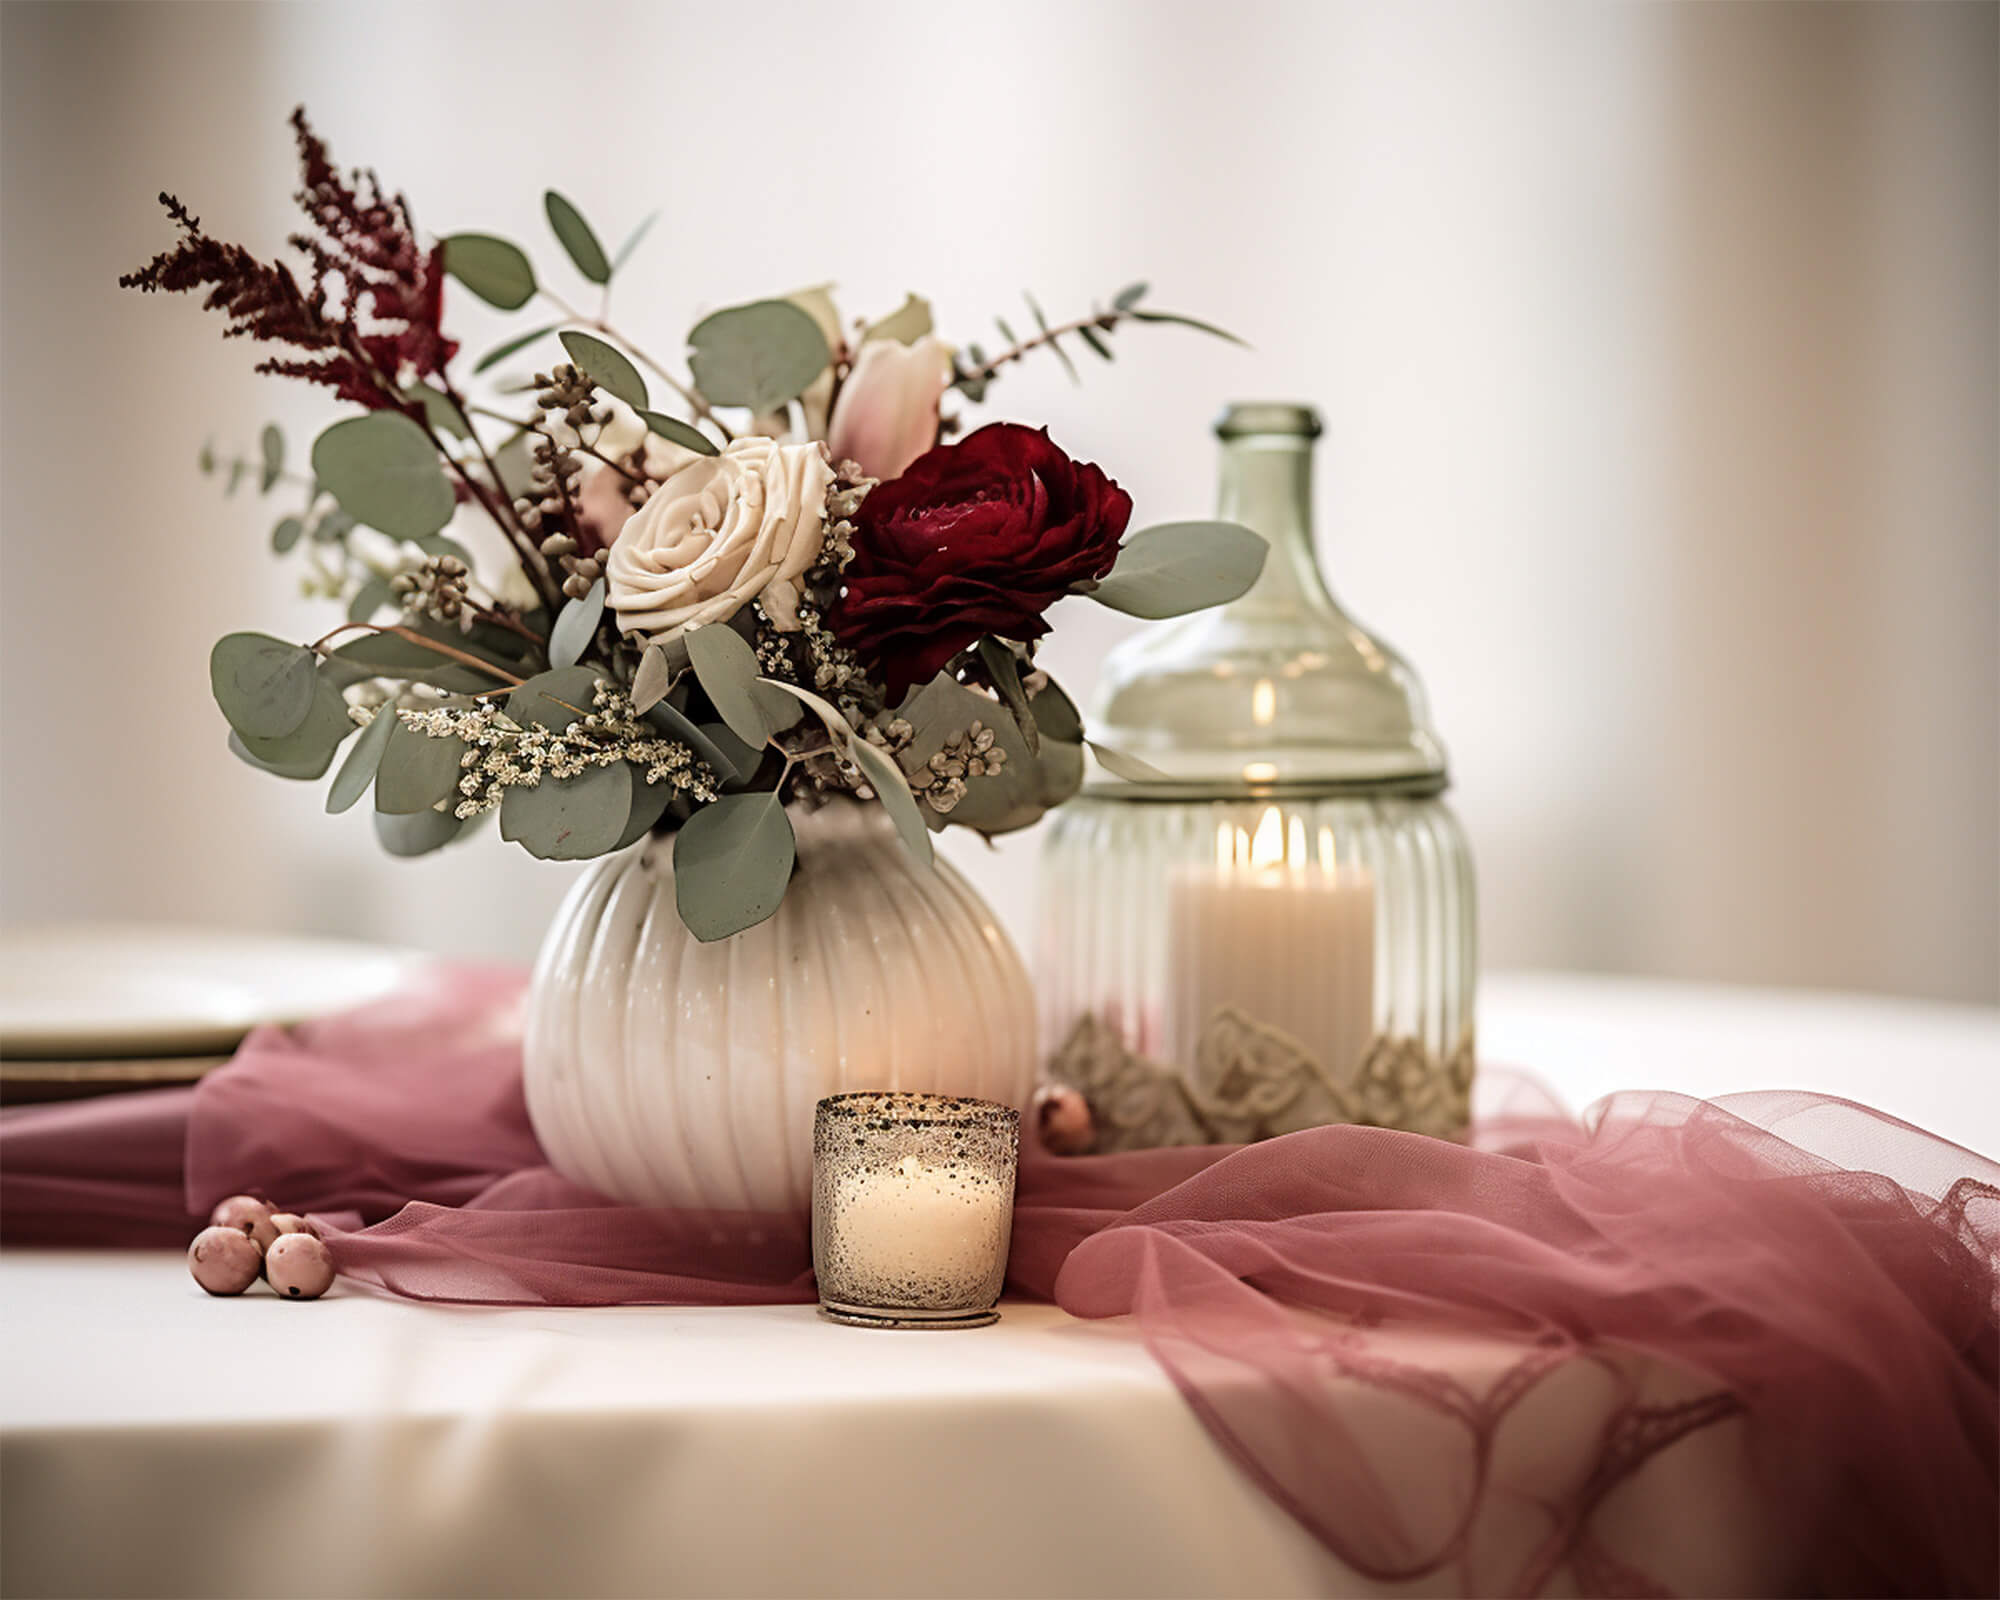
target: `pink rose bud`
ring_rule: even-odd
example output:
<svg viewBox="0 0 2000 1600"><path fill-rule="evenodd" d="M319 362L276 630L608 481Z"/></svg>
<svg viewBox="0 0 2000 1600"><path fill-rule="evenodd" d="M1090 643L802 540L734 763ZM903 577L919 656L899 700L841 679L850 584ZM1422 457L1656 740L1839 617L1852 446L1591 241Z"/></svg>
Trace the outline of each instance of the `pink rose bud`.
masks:
<svg viewBox="0 0 2000 1600"><path fill-rule="evenodd" d="M219 1203L211 1214L211 1225L234 1228L254 1238L260 1249L267 1249L277 1233L271 1224L272 1209L264 1202L250 1195L235 1195Z"/></svg>
<svg viewBox="0 0 2000 1600"><path fill-rule="evenodd" d="M1061 1085L1044 1088L1037 1097L1037 1124L1043 1145L1052 1153L1060 1155L1086 1154L1095 1144L1094 1116L1085 1097L1073 1088Z"/></svg>
<svg viewBox="0 0 2000 1600"><path fill-rule="evenodd" d="M926 335L908 346L887 337L864 343L834 403L827 443L833 461L855 460L870 477L892 480L937 443L940 401L953 376L949 350L933 336Z"/></svg>
<svg viewBox="0 0 2000 1600"><path fill-rule="evenodd" d="M253 1238L240 1227L213 1224L197 1235L188 1252L189 1268L196 1282L211 1296L239 1295L257 1280L263 1264L263 1252Z"/></svg>
<svg viewBox="0 0 2000 1600"><path fill-rule="evenodd" d="M270 1219L272 1226L277 1234L300 1233L316 1234L316 1231L304 1217L291 1213L273 1213Z"/></svg>
<svg viewBox="0 0 2000 1600"><path fill-rule="evenodd" d="M332 1285L335 1275L331 1254L324 1243L312 1233L297 1232L281 1235L264 1258L265 1275L274 1291L285 1299L317 1299Z"/></svg>

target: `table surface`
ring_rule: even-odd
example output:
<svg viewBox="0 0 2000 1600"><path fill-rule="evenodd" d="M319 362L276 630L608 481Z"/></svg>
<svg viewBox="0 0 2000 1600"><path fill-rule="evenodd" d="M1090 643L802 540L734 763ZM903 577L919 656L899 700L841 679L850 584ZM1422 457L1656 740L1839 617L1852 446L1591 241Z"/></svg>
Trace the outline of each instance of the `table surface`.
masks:
<svg viewBox="0 0 2000 1600"><path fill-rule="evenodd" d="M422 1306L343 1289L314 1305L205 1298L173 1254L10 1252L0 1263L0 1586L6 1593L885 1593L1298 1594L1451 1592L1450 1576L1389 1590L1360 1581L1299 1530L1222 1455L1127 1326L1078 1322L1049 1307L1010 1304L997 1328L906 1335L833 1327L805 1308L534 1310ZM1480 1020L1486 1058L1533 1067L1577 1104L1616 1087L1669 1087L1697 1093L1798 1084L1868 1100L1980 1150L2000 1149L2000 1011L1594 979L1519 976L1489 983ZM1705 1586L1749 1593L1752 1554L1713 1492L1690 1547L1713 1542L1719 1563ZM1710 1461L1681 1478L1727 1483L1729 1465Z"/></svg>

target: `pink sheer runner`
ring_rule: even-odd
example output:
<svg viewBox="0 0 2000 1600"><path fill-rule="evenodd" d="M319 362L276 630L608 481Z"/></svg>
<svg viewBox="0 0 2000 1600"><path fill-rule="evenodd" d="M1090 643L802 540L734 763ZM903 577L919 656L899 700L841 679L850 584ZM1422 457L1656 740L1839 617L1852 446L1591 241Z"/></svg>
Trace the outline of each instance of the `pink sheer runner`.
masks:
<svg viewBox="0 0 2000 1600"><path fill-rule="evenodd" d="M1090 1318L1127 1314L1216 1439L1273 1498L1354 1570L1381 1581L1439 1575L1468 1592L1652 1593L1700 1571L1661 1572L1627 1493L1667 1446L1704 1431L1746 1468L1773 1589L1802 1593L1993 1594L2000 1579L2000 1166L1864 1106L1797 1092L1700 1102L1665 1094L1614 1096L1577 1121L1518 1079L1467 1148L1374 1128L1328 1127L1254 1145L1063 1160L1025 1150L1009 1286ZM322 1217L343 1275L409 1298L507 1304L810 1302L810 1253L802 1219L656 1212L614 1205L551 1172L527 1125L518 1065L518 973L455 968L424 993L289 1032L263 1031L197 1089L11 1113L0 1125L0 1217L9 1244L181 1242L217 1198L246 1189ZM1554 1426L1595 1440L1588 1471L1555 1476L1532 1439Z"/></svg>

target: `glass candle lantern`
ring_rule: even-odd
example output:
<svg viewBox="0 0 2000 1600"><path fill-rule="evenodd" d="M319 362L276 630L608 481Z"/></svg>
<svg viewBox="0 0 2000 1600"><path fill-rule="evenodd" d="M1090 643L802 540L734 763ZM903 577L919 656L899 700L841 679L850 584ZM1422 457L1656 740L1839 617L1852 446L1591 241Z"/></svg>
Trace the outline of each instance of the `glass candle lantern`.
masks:
<svg viewBox="0 0 2000 1600"><path fill-rule="evenodd" d="M1049 1077L1088 1099L1096 1150L1251 1140L1327 1122L1360 1122L1456 1138L1469 1122L1476 964L1472 862L1461 829L1443 801L1448 769L1415 673L1336 604L1318 568L1312 533L1312 448L1321 426L1311 409L1286 403L1232 406L1215 427L1222 444L1219 516L1258 531L1272 547L1260 580L1233 604L1146 628L1107 658L1091 720L1093 738L1144 763L1153 775L1137 782L1100 772L1050 823L1043 851L1039 990Z"/></svg>

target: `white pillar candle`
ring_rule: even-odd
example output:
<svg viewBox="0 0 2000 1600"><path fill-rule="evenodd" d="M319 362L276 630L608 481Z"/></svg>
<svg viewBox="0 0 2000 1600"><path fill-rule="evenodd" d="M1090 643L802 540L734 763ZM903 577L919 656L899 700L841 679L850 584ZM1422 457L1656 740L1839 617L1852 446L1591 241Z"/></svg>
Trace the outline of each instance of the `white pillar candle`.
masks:
<svg viewBox="0 0 2000 1600"><path fill-rule="evenodd" d="M844 1269L856 1279L892 1291L914 1283L932 1284L947 1299L955 1285L967 1299L977 1299L997 1264L1004 1268L1011 1225L1012 1189L996 1182L990 1172L932 1165L911 1154L891 1168L841 1173L834 1185L834 1225L841 1241Z"/></svg>
<svg viewBox="0 0 2000 1600"><path fill-rule="evenodd" d="M1167 1055L1183 1071L1194 1067L1203 1032L1218 1011L1228 1007L1293 1038L1338 1086L1350 1083L1372 1039L1376 897L1371 873L1336 861L1331 828L1309 832L1302 817L1285 820L1276 806L1269 806L1252 832L1225 822L1219 825L1215 863L1179 870L1169 883Z"/></svg>

